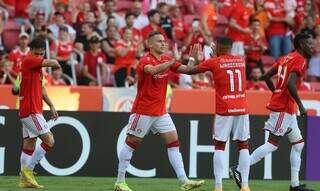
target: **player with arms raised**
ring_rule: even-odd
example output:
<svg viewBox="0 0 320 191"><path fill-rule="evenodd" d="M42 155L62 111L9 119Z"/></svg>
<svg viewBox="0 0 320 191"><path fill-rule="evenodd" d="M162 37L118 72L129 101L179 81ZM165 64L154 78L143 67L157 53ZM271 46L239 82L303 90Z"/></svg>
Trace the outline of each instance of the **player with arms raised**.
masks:
<svg viewBox="0 0 320 191"><path fill-rule="evenodd" d="M23 59L21 69L21 83L19 93L20 106L19 113L23 128L23 146L21 156L21 174L19 187L24 188L43 188L43 186L38 184L34 177L34 173L33 170L35 166L53 146L54 142L53 134L51 133L48 125L42 114L43 112L43 100L47 103L50 108L52 117L55 121L58 117L58 114L48 96L45 89L42 85L43 76L42 75L42 67L47 67L60 68L60 66L56 60L44 59L44 56L46 44L44 40L40 39L34 39L31 43L31 52ZM36 147L36 141L38 137L42 140L42 143Z"/></svg>
<svg viewBox="0 0 320 191"><path fill-rule="evenodd" d="M268 120L265 125L264 129L270 132L268 140L265 144L256 149L251 155L251 165L254 165L268 154L278 149L279 140L286 134L292 146L290 157L291 169L291 186L289 187L289 191L313 191L305 187L305 185L300 185L299 178L299 174L301 162L301 155L304 145L304 141L297 123L296 112L296 107L295 103L297 104L300 112L300 115L306 117L306 111L297 92L297 89L301 84L307 67L306 60L312 56L313 50L313 39L309 35L301 33L296 35L294 39L294 45L295 51L279 59L267 73L263 76L269 88L273 93L270 101L267 107L271 112ZM271 79L276 74L278 78L276 86L274 85ZM235 169L232 173L236 174L238 173ZM239 183L241 180L234 179Z"/></svg>
<svg viewBox="0 0 320 191"><path fill-rule="evenodd" d="M169 160L181 184L181 190L190 190L198 187L202 185L205 181L193 181L188 179L185 172L182 157L179 148L179 144L178 135L174 124L170 116L166 111L165 105L168 76L169 71L182 73L186 73L189 71L189 67L181 64L176 61L180 59L175 47L175 57L173 58L165 54L167 50L167 44L163 35L158 32L151 32L148 37L148 44L151 51L141 58L137 68L138 82L138 91L134 103L127 127L127 136L124 147L122 149L119 156L118 175L117 180L114 186L115 191L132 191L125 182L125 174L133 154L133 153L141 143L144 136L148 134L150 130L154 133L159 133L162 138L164 139L167 149ZM193 55L197 53L196 49L200 49L198 44L197 48L193 49Z"/></svg>
<svg viewBox="0 0 320 191"><path fill-rule="evenodd" d="M242 180L241 191L250 191L248 184L250 162L249 147L248 141L250 137L249 119L246 92L246 67L245 58L241 56L235 56L230 54L232 46L232 41L227 38L219 38L217 41L217 57L214 57L207 60L194 67L189 73L198 73L207 71L211 71L213 74L213 78L216 90L216 114L213 132L213 140L215 148L213 159L215 182L215 187L214 191L222 191L222 179L224 167L223 165L225 145L232 131L233 136L232 140L237 141L240 154L239 157L239 170L242 176Z"/></svg>

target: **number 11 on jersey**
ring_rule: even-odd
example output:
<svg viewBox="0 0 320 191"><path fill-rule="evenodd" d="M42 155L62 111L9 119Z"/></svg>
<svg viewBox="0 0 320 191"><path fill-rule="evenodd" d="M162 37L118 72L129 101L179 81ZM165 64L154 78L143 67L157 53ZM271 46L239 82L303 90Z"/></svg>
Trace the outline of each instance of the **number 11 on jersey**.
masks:
<svg viewBox="0 0 320 191"><path fill-rule="evenodd" d="M241 92L242 90L242 80L241 71L238 69L233 70L235 71L231 70L228 70L226 71L229 76L230 88L230 92L234 92L235 90L235 79L237 76L238 80L238 91Z"/></svg>

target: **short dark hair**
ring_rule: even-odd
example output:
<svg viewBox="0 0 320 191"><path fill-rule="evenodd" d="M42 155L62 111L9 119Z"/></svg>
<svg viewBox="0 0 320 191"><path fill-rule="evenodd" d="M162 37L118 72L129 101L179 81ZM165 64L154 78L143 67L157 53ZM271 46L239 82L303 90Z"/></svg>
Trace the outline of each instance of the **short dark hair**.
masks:
<svg viewBox="0 0 320 191"><path fill-rule="evenodd" d="M302 48L301 47L301 45L303 41L308 39L312 37L308 34L304 33L300 33L296 35L293 41L294 47L296 49Z"/></svg>
<svg viewBox="0 0 320 191"><path fill-rule="evenodd" d="M133 16L136 18L138 16L134 13L132 12L127 12L125 16L125 21L128 17Z"/></svg>
<svg viewBox="0 0 320 191"><path fill-rule="evenodd" d="M219 44L225 46L230 46L231 47L233 43L233 42L230 38L224 37L220 37L218 38L217 39L217 44Z"/></svg>
<svg viewBox="0 0 320 191"><path fill-rule="evenodd" d="M68 28L65 26L60 26L59 29L59 31L63 31L68 32Z"/></svg>
<svg viewBox="0 0 320 191"><path fill-rule="evenodd" d="M154 32L149 33L148 38L149 39L157 35L164 35L162 33L157 31L152 31Z"/></svg>
<svg viewBox="0 0 320 191"><path fill-rule="evenodd" d="M147 15L149 19L155 15L155 14L159 14L159 11L158 11L154 9L153 9L149 11L148 11Z"/></svg>
<svg viewBox="0 0 320 191"><path fill-rule="evenodd" d="M164 2L161 2L157 4L157 8L162 8L163 6L167 6L168 4Z"/></svg>
<svg viewBox="0 0 320 191"><path fill-rule="evenodd" d="M44 39L40 38L35 38L35 39L31 41L30 46L31 49L41 49L39 48L44 49L46 48L46 41Z"/></svg>
<svg viewBox="0 0 320 191"><path fill-rule="evenodd" d="M255 22L259 22L260 24L260 20L256 18L252 18L250 21L251 24Z"/></svg>

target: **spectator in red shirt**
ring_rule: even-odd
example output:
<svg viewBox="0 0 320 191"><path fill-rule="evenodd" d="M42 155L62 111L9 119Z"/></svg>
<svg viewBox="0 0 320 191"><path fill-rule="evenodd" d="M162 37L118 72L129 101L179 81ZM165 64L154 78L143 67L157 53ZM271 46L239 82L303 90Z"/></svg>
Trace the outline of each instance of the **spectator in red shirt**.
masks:
<svg viewBox="0 0 320 191"><path fill-rule="evenodd" d="M68 30L67 28L62 26L62 27L59 28L59 39L52 43L50 48L51 50L52 57L56 59L59 63L62 69L63 73L67 74L70 78L72 75L71 68L68 62L70 59L71 54L73 49L73 44L69 36Z"/></svg>
<svg viewBox="0 0 320 191"><path fill-rule="evenodd" d="M94 36L89 41L90 45L90 49L84 54L84 66L82 72L82 79L80 80L80 84L83 85L91 85L89 86L101 85L102 80L105 76L107 74L106 69L107 71L108 67L106 64L106 58L103 52L101 52L100 47L100 41L98 37ZM100 73L101 79L98 78L98 74Z"/></svg>
<svg viewBox="0 0 320 191"><path fill-rule="evenodd" d="M188 54L192 46L196 44L200 44L202 47L206 44L210 45L209 44L213 41L212 40L209 36L205 35L203 27L202 27L199 19L198 18L194 18L191 25L191 28L189 28L188 36L184 39L184 43L187 48L186 49L184 52L184 56Z"/></svg>
<svg viewBox="0 0 320 191"><path fill-rule="evenodd" d="M251 74L250 79L247 84L247 90L257 90L261 91L268 90L268 88L265 83L265 82L260 80L260 79L262 75L260 68L256 67L252 69L252 73Z"/></svg>
<svg viewBox="0 0 320 191"><path fill-rule="evenodd" d="M30 49L28 46L29 42L29 35L26 33L21 33L19 36L19 42L18 47L14 49L9 53L8 58L13 64L13 65L12 69L10 73L11 73L13 77L16 77L20 71L22 61L27 54L29 53Z"/></svg>
<svg viewBox="0 0 320 191"><path fill-rule="evenodd" d="M162 34L166 37L166 34L164 30L159 26L160 22L160 15L158 11L156 10L150 10L148 13L149 25L148 25L141 30L142 34L143 40L145 40L147 39L149 34L154 31L160 32Z"/></svg>
<svg viewBox="0 0 320 191"><path fill-rule="evenodd" d="M267 45L265 37L261 35L260 30L260 21L257 19L253 19L251 22L250 27L252 32L247 38L245 44L246 55L247 61L246 74L247 72L247 78L249 78L251 71L252 68L256 66L260 68L262 74L264 74L264 69L263 67L262 56L266 49L267 51Z"/></svg>
<svg viewBox="0 0 320 191"><path fill-rule="evenodd" d="M124 32L127 29L131 29L133 34L133 40L138 43L142 41L142 38L141 31L133 26L134 24L135 18L136 20L136 15L134 13L130 12L128 12L128 14L127 12L125 16L126 26L122 28L121 28L119 32L122 38L123 38Z"/></svg>
<svg viewBox="0 0 320 191"><path fill-rule="evenodd" d="M245 40L247 37L251 32L250 27L249 29L250 17L250 12L248 8L246 6L250 3L249 0L242 0L244 1L239 1L233 5L233 10L230 16L230 20L229 25L227 36L232 40L233 40L233 44L232 48L231 53L235 55L243 55L245 54L244 49L244 44Z"/></svg>
<svg viewBox="0 0 320 191"><path fill-rule="evenodd" d="M17 23L21 25L27 23L28 23L29 15L28 11L31 1L32 0L15 0L15 13L14 18Z"/></svg>
<svg viewBox="0 0 320 191"><path fill-rule="evenodd" d="M269 41L269 45L271 56L272 56L276 59L283 55L286 55L291 52L292 48L291 36L287 35L286 35L288 31L288 26L294 24L294 20L289 17L286 17L286 12L284 6L284 0L266 0L265 2L265 6L268 16L270 23L267 30L267 36Z"/></svg>
<svg viewBox="0 0 320 191"><path fill-rule="evenodd" d="M218 6L220 7L219 10L219 14L228 18L229 18L232 12L233 4L237 2L237 0L218 0Z"/></svg>
<svg viewBox="0 0 320 191"><path fill-rule="evenodd" d="M63 78L63 72L61 68L57 68L59 69L54 69L52 70L52 74L50 78L48 78L47 85L56 86L63 86L67 85Z"/></svg>
<svg viewBox="0 0 320 191"><path fill-rule="evenodd" d="M126 29L124 33L123 40L120 40L116 43L115 48L115 62L114 73L117 87L124 87L126 79L131 76L134 77L135 75L135 70L134 70L136 62L137 62L136 58L140 53L144 49L139 49L138 45L133 39L133 31L130 29Z"/></svg>
<svg viewBox="0 0 320 191"><path fill-rule="evenodd" d="M177 6L173 6L170 8L171 22L172 20L173 30L173 36L174 42L178 43L178 47L181 47L183 43L183 39L185 38L187 31L186 32L186 27L184 26L183 17L181 13L181 11L179 7Z"/></svg>

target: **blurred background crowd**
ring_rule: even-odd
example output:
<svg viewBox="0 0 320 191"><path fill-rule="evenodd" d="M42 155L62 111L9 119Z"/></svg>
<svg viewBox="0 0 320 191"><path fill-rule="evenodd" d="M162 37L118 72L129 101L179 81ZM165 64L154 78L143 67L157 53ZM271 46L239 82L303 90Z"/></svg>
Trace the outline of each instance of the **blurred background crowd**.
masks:
<svg viewBox="0 0 320 191"><path fill-rule="evenodd" d="M46 39L47 44L46 57L57 59L62 66L62 70L53 70L43 71L46 85L80 85L126 87L134 85L136 81L135 69L141 56L148 50L146 40L150 32L158 31L164 34L168 42L168 53L177 45L182 55L181 63L186 64L188 52L193 44L200 43L204 48L204 60L210 57L210 44L220 37L226 36L233 40L232 54L245 55L247 62L247 68L248 90L267 90L267 86L260 79L261 75L270 68L279 57L287 54L293 50L292 41L295 34L302 32L312 35L316 43L313 57L308 62L308 69L305 81L299 90L312 91L320 90L320 0L107 0L103 1L87 0L0 0L0 84L12 84L18 76L22 59L29 51L28 43L34 38L38 37ZM200 74L192 76L172 73L170 77L170 85L174 88L200 89L213 88L211 73Z"/></svg>

